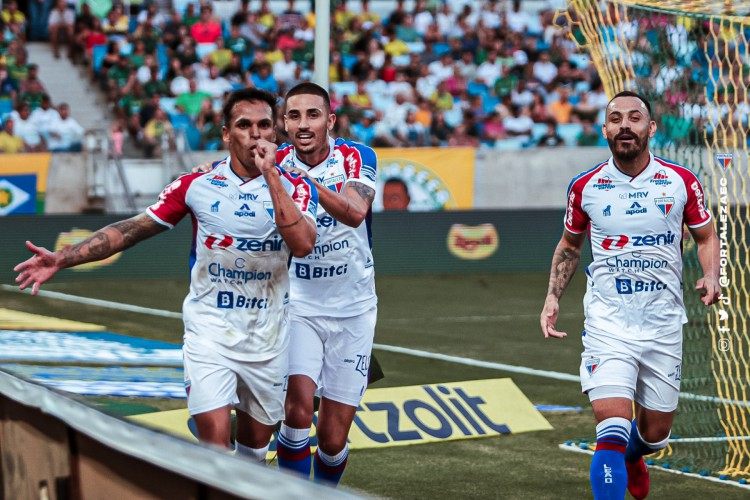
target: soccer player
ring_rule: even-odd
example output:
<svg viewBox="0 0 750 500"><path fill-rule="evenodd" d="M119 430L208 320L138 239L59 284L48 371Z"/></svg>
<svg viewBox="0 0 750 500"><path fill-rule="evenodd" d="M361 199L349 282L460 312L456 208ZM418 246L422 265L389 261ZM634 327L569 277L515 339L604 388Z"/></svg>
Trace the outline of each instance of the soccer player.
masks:
<svg viewBox="0 0 750 500"><path fill-rule="evenodd" d="M200 440L226 448L230 446L230 409L235 404L238 424L237 451L260 462L264 460L273 430L284 415L284 389L288 366L288 316L289 284L288 263L291 255L300 259L314 250L317 190L308 180L280 170L275 164L275 97L259 89L243 89L230 94L223 110L224 119L223 138L230 146L230 155L211 172L184 175L166 187L155 204L144 213L101 229L81 243L52 253L27 241L27 247L36 255L14 268L20 273L16 280L22 289L33 285L33 294L60 269L103 259L174 226L187 214L194 222L190 291L183 304L185 377L188 390L188 408L196 423Z"/></svg>
<svg viewBox="0 0 750 500"><path fill-rule="evenodd" d="M329 136L337 117L331 111L329 95L324 88L306 81L287 92L284 118L286 129L292 143L279 147L276 162L283 168L307 177L318 189L320 204L317 221L318 239L313 253L303 258L295 258L290 269L292 296L290 316L290 366L285 420L281 427L278 445L279 464L282 469L293 470L309 477L311 465L309 434L313 418L315 393L321 397L317 423L318 446L314 459L314 481L336 485L345 470L348 455L347 438L357 408L366 388L377 313L377 300L374 283L374 265L371 249L371 206L375 195L377 158L372 148L339 138L335 140Z"/></svg>
<svg viewBox="0 0 750 500"><path fill-rule="evenodd" d="M627 91L617 94L608 104L603 132L612 153L611 158L573 179L568 189L564 233L553 255L548 292L541 316L541 327L545 338L564 338L567 334L555 329L559 308L558 302L576 270L587 231L591 243L593 262L586 268L587 290L584 300L585 326L580 374L583 392L588 393L596 420L597 444L590 471L590 479L595 499L624 499L626 488L635 499L646 498L649 488L648 470L642 457L667 447L678 398L681 378L682 326L687 320L682 294L682 224L686 224L695 241L703 276L695 285L706 307L719 299L719 244L705 200L704 188L693 172L668 160L656 157L649 151L649 140L656 130L649 102L637 94Z"/></svg>

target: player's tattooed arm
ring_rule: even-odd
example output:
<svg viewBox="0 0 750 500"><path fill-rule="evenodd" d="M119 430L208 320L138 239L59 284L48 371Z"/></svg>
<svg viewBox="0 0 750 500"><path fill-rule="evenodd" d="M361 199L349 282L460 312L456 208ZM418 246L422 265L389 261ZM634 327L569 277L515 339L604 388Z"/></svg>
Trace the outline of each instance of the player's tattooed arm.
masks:
<svg viewBox="0 0 750 500"><path fill-rule="evenodd" d="M580 249L577 249L558 245L553 257L548 289L548 295L553 295L559 299L570 282L577 268L580 258Z"/></svg>
<svg viewBox="0 0 750 500"><path fill-rule="evenodd" d="M14 267L14 271L19 273L15 280L21 290L31 286L33 296L37 293L41 285L53 277L59 270L94 261L102 260L143 240L167 229L144 213L127 220L118 222L99 230L81 243L67 247L55 252L51 252L45 248L36 246L30 241L25 242L27 249L33 253L32 257Z"/></svg>
<svg viewBox="0 0 750 500"><path fill-rule="evenodd" d="M144 213L128 219L114 223L99 230L81 243L67 247L59 251L59 262L61 268L68 268L88 262L101 260L133 246L139 242L151 237L167 229L167 227L154 221L151 217Z"/></svg>
<svg viewBox="0 0 750 500"><path fill-rule="evenodd" d="M353 182L352 185L353 190L370 206L371 206L375 196L375 190L361 183L357 182Z"/></svg>

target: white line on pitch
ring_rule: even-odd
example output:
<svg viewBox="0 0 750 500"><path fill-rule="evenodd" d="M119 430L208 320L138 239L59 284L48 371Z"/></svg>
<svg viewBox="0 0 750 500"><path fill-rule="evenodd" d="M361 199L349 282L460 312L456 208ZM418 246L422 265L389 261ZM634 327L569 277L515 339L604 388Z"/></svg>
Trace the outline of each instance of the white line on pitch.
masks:
<svg viewBox="0 0 750 500"><path fill-rule="evenodd" d="M518 315L482 315L460 316L452 316L448 317L442 316L404 318L389 318L380 321L386 323L405 323L430 321L447 322L473 322L496 321L506 321L522 319L539 319L539 314L520 314ZM562 313L557 316L569 318L582 317L582 313Z"/></svg>
<svg viewBox="0 0 750 500"><path fill-rule="evenodd" d="M499 370L573 382L580 382L580 377L576 375L500 363L482 361L469 358L460 357L401 347L378 344L373 344L374 348L386 351L419 357L439 360L472 366ZM78 296L57 292L40 290L37 295L46 297L102 307L163 317L181 319L181 313L167 311ZM681 393L679 398L750 407L750 402L744 401L738 401L722 398L685 393ZM13 292L31 293L27 290L22 292L16 286L1 284L0 289Z"/></svg>
<svg viewBox="0 0 750 500"><path fill-rule="evenodd" d="M169 318L182 319L182 314L177 312L173 312L121 303L67 294L59 292L40 290L37 295L41 297L51 298L89 305L151 315ZM28 289L23 291L19 290L17 286L8 285L2 284L0 288L6 291L30 294Z"/></svg>

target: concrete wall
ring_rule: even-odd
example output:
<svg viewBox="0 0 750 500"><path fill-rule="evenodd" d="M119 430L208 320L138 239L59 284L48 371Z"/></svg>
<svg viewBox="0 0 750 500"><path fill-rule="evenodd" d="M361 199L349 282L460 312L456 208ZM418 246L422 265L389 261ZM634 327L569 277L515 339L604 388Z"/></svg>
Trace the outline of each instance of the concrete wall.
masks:
<svg viewBox="0 0 750 500"><path fill-rule="evenodd" d="M47 191L45 199L45 214L58 214L81 213L87 204L87 175L84 155L79 153L52 154L47 183Z"/></svg>

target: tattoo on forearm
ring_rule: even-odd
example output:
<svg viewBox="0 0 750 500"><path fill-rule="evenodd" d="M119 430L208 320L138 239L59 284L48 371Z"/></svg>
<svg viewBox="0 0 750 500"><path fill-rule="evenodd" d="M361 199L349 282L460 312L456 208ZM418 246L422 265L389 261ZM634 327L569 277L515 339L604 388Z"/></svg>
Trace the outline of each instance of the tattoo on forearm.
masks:
<svg viewBox="0 0 750 500"><path fill-rule="evenodd" d="M111 247L111 243L109 237L104 230L100 230L79 244L65 248L61 251L63 267L72 267L76 265L101 259L108 256Z"/></svg>
<svg viewBox="0 0 750 500"><path fill-rule="evenodd" d="M353 182L352 185L353 189L358 193L361 198L369 204L373 202L375 194L375 190L361 183L357 182Z"/></svg>
<svg viewBox="0 0 750 500"><path fill-rule="evenodd" d="M162 230L161 226L150 219L145 217L137 217L114 223L109 226L119 231L123 237L123 249L129 248L139 242L156 234Z"/></svg>
<svg viewBox="0 0 750 500"><path fill-rule="evenodd" d="M578 265L580 257L580 253L568 248L563 248L555 253L551 271L548 291L548 295L553 295L558 298L560 298L570 281Z"/></svg>

